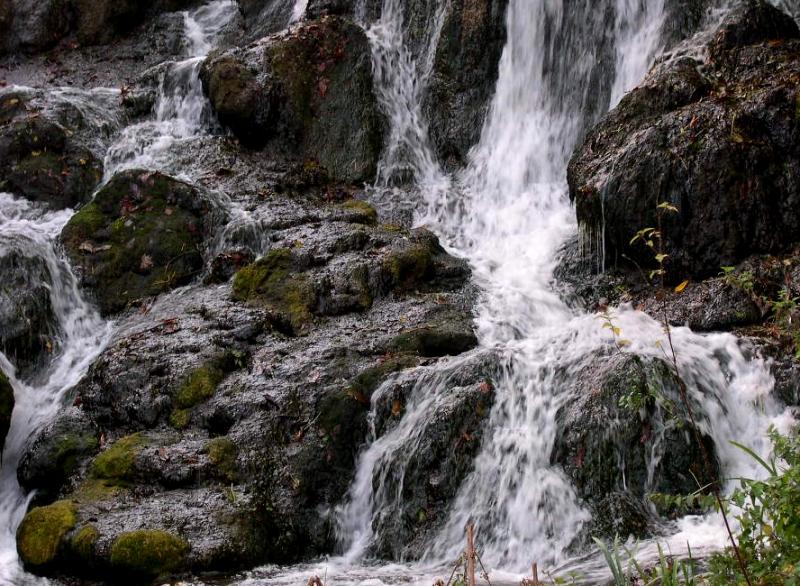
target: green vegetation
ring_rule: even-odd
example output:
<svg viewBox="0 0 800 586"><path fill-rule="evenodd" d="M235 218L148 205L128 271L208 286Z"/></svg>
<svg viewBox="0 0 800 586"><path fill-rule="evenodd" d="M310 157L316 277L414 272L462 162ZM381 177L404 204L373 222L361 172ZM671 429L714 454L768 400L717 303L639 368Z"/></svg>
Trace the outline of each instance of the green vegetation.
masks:
<svg viewBox="0 0 800 586"><path fill-rule="evenodd" d="M42 566L51 563L55 558L63 537L76 526L77 518L75 505L68 501L59 501L48 506L35 508L30 511L23 520L17 532L17 542L20 555L25 563L34 566Z"/></svg>
<svg viewBox="0 0 800 586"><path fill-rule="evenodd" d="M401 289L410 289L424 280L428 277L433 268L433 256L429 247L422 243L417 243L409 248L393 252L384 259L384 266L391 277L394 285Z"/></svg>
<svg viewBox="0 0 800 586"><path fill-rule="evenodd" d="M184 568L185 560L190 548L186 541L165 531L151 530L140 530L131 532L123 533L115 540L111 548L110 559L111 565L116 569L150 577L156 577L169 574Z"/></svg>
<svg viewBox="0 0 800 586"><path fill-rule="evenodd" d="M369 225L376 225L378 218L378 214L374 207L367 202L353 199L340 204L345 210L356 213L352 221L355 223L359 223Z"/></svg>
<svg viewBox="0 0 800 586"><path fill-rule="evenodd" d="M70 542L71 548L78 556L84 559L89 559L93 552L94 546L100 536L99 531L92 524L84 527L74 535Z"/></svg>
<svg viewBox="0 0 800 586"><path fill-rule="evenodd" d="M238 450L235 444L227 438L221 437L210 440L206 445L205 449L218 477L222 480L232 483L236 482L238 478L238 469L237 462Z"/></svg>
<svg viewBox="0 0 800 586"><path fill-rule="evenodd" d="M291 249L280 248L271 251L261 259L239 270L233 280L233 296L234 300L256 302L264 305L276 314L277 325L288 333L297 334L311 320L311 311L316 299L312 286L303 274L297 271Z"/></svg>
<svg viewBox="0 0 800 586"><path fill-rule="evenodd" d="M133 479L133 475L135 468L135 459L145 445L145 440L141 434L135 434L118 439L113 445L98 455L92 463L91 473L94 478L107 480L115 484L124 484Z"/></svg>

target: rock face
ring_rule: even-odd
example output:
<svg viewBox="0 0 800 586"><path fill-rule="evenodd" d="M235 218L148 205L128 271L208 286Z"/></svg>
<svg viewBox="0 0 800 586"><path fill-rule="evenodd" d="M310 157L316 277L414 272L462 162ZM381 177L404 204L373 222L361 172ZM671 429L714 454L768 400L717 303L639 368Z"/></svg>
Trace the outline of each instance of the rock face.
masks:
<svg viewBox="0 0 800 586"><path fill-rule="evenodd" d="M332 517L319 513L341 503L351 483L357 454L367 435L371 396L396 375L399 384L380 415L383 430L397 424L397 410L410 390L399 383L441 357L465 352L477 344L470 319L474 297L466 264L447 255L430 232L380 224L374 208L343 193L297 181L287 175L264 175L257 154L243 151L236 168L238 175L209 173L214 187L255 185L273 195L249 201L252 215L266 219L257 227L268 243L266 252L253 261L252 240L229 234L231 250L216 257L210 286L198 274L193 285L176 294L160 296L146 311L122 314L117 336L69 397L75 404L29 443L17 473L22 485L41 494L20 528L17 545L26 566L40 573L149 579L177 572L225 571L271 561L292 561L333 551ZM100 299L111 299L111 291L131 291L132 285L104 285L119 278L143 284L140 264L125 261L131 249L138 260L149 233L136 228L144 223L178 217L202 224L187 201L203 204L192 187L162 175L133 171L119 174L69 223L62 236L70 254L82 265ZM487 412L491 397L482 391L479 367L451 384L452 402L426 434L427 439L406 482L415 488L414 506L440 510L453 490L472 464L467 452L456 452L464 418L478 420ZM407 510L395 534L397 540L417 534L433 523L420 523L417 510ZM119 244L125 271L107 266ZM435 470L449 477L438 487L428 481ZM170 224L158 224L158 239L163 241ZM220 266L236 274L227 283ZM167 216L164 198L174 211ZM117 239L116 230L130 231Z"/></svg>
<svg viewBox="0 0 800 586"><path fill-rule="evenodd" d="M704 449L709 461L707 469L703 451L696 443L688 423L688 416L680 398L677 379L668 364L660 360L649 361L632 355L621 355L610 357L599 357L582 368L575 399L558 414L559 430L552 456L553 463L561 466L593 513L593 533L609 536L645 535L652 529L646 498L649 493L688 495L697 491L696 477L710 482L709 472L715 477L718 471L713 443L710 438L703 437Z"/></svg>
<svg viewBox="0 0 800 586"><path fill-rule="evenodd" d="M779 252L800 238L800 217L797 198L800 175L797 78L800 74L800 33L793 20L764 2L743 3L727 17L708 49L709 60L706 65L686 56L657 66L641 86L633 91L589 134L573 156L568 173L571 198L575 201L579 221L588 232L599 233L605 228L607 266L628 257L644 267L653 266L653 253L640 243L630 244L638 230L661 225L669 279L717 275L722 265L731 265L756 252ZM658 204L674 205L678 212L658 211Z"/></svg>
<svg viewBox="0 0 800 586"><path fill-rule="evenodd" d="M431 138L442 161L452 163L463 163L470 148L478 142L490 100L493 95L498 72L498 66L505 43L505 17L508 0L461 0L448 3L444 17L440 38L435 52L429 88L424 103L430 125Z"/></svg>
<svg viewBox="0 0 800 586"><path fill-rule="evenodd" d="M6 375L0 370L0 453L2 452L10 426L12 414L15 402L13 389Z"/></svg>
<svg viewBox="0 0 800 586"><path fill-rule="evenodd" d="M62 232L61 239L74 266L80 270L84 284L92 288L101 311L107 314L117 312L135 301L167 291L190 281L197 276L203 265L201 249L206 229L207 203L192 186L157 172L130 170L116 175L98 192L93 200L72 217Z"/></svg>
<svg viewBox="0 0 800 586"><path fill-rule="evenodd" d="M102 175L102 163L73 134L72 130L30 105L28 93L11 91L0 94L0 190L14 193L35 201L44 202L55 208L73 207L89 198Z"/></svg>
<svg viewBox="0 0 800 586"><path fill-rule="evenodd" d="M53 347L55 317L53 313L50 289L52 281L47 263L43 259L15 246L11 243L6 243L4 238L0 236L0 271L4 281L0 288L0 349L18 369L25 369L34 365L46 350Z"/></svg>
<svg viewBox="0 0 800 586"><path fill-rule="evenodd" d="M206 92L222 123L227 125L243 143L254 148L268 147L292 158L322 166L333 180L348 183L367 181L373 176L382 145L383 123L373 94L369 44L362 28L347 20L337 17L327 18L298 27L287 33L264 39L251 47L211 56L204 64L201 75Z"/></svg>
<svg viewBox="0 0 800 586"><path fill-rule="evenodd" d="M190 4L193 0L162 0L150 3L142 3L135 0L47 0L43 2L28 0L4 0L0 4L0 32L3 36L0 46L0 51L13 51L36 52L50 49L66 38L74 38L79 43L88 45L109 43L128 32L144 20L147 15L167 11L177 10Z"/></svg>

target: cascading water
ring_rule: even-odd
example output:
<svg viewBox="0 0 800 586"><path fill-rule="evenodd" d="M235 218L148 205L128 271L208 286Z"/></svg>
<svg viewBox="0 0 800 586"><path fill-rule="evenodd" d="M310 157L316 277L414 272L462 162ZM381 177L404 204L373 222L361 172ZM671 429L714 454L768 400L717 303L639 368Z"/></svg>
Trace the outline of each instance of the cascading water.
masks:
<svg viewBox="0 0 800 586"><path fill-rule="evenodd" d="M126 127L113 145L109 148L104 161L106 181L121 169L140 168L175 171L171 168L174 152L186 141L218 129L210 104L204 95L199 73L203 60L225 29L238 13L237 3L232 0L217 0L184 15L185 41L188 58L183 61L164 65L156 95L153 119Z"/></svg>
<svg viewBox="0 0 800 586"><path fill-rule="evenodd" d="M50 278L51 301L59 335L58 352L43 372L29 382L15 378L15 369L6 357L0 352L0 367L10 378L14 391L16 403L11 426L5 446L0 474L0 584L20 584L33 578L24 578L17 559L15 531L27 508L28 499L17 483L16 470L24 445L34 432L53 417L62 406L65 393L76 384L103 349L110 338L111 328L82 297L70 266L57 250L57 238L62 228L72 214L71 210L47 212L23 200L16 199L11 194L1 193L0 201L0 255L13 248L45 261Z"/></svg>
<svg viewBox="0 0 800 586"><path fill-rule="evenodd" d="M562 302L551 284L557 249L576 229L566 193L565 168L571 152L587 124L638 82L661 49L664 2L610 1L614 22L606 22L608 12L590 1L566 5L557 0L511 0L507 16L508 40L501 63L496 93L482 135L465 171L447 178L436 163L420 113L417 70L402 42L402 14L386 12L371 33L378 91L393 125L382 172L395 170L401 145L418 190L427 200L419 221L436 230L455 254L468 258L484 295L476 321L482 346L495 349L503 358L495 384L496 400L473 471L464 483L442 531L428 545L424 560L439 564L459 557L466 523L475 522L484 562L496 568L524 571L533 560L552 566L566 562L570 545L589 517L563 473L550 463L559 408L574 398L570 393L585 358L608 353L613 342L596 316L575 314ZM763 362L746 359L733 336L723 334L702 336L680 327L673 332L681 374L692 390L692 400L702 408L701 429L715 440L725 477L758 475L753 463L728 444L731 439L746 438L763 454L767 427L787 421L769 397L773 382ZM368 554L382 515L397 509L401 491L385 491L388 475L402 476L423 420L436 406L437 388L423 385L410 401L403 422L369 445L360 458L356 479L341 515L341 540L350 561ZM660 324L629 308L620 308L613 317L632 345L627 351L659 359L667 344ZM689 535L693 547L724 545L724 534L716 519L686 520L674 544L683 548ZM607 50L602 32L611 27L614 35L609 67L598 80L598 61ZM692 531L693 522L703 525L703 533Z"/></svg>

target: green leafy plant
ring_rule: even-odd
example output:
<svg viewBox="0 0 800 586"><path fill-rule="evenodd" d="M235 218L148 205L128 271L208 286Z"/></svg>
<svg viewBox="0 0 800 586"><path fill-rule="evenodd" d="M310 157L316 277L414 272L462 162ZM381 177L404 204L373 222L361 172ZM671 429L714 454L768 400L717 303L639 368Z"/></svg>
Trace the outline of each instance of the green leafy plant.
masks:
<svg viewBox="0 0 800 586"><path fill-rule="evenodd" d="M740 444L734 444L747 453L767 471L768 477L763 480L741 479L740 487L735 490L729 500L742 510L736 517L740 524L739 549L748 571L755 584L767 586L778 585L795 586L800 585L800 444L796 431L785 437L772 429L769 433L773 446L773 456L767 461L750 449ZM740 566L727 551L712 556L708 581L711 586L720 586L741 583L744 579Z"/></svg>
<svg viewBox="0 0 800 586"><path fill-rule="evenodd" d="M736 267L732 266L723 266L721 269L720 276L726 284L730 286L752 295L754 293L755 283L755 277L751 271L747 271L737 272Z"/></svg>

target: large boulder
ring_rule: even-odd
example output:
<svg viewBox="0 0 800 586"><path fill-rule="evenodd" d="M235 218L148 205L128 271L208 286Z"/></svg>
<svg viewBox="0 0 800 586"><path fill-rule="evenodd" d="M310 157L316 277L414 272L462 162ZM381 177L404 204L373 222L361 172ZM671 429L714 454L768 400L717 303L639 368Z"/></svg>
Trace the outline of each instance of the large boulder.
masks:
<svg viewBox="0 0 800 586"><path fill-rule="evenodd" d="M25 248L26 240L19 235L15 235L16 242L10 242L4 237L0 236L0 273L4 278L0 288L0 349L18 369L25 369L36 364L45 352L54 349L57 322L53 310L51 296L52 279L46 260L38 255L34 247Z"/></svg>
<svg viewBox="0 0 800 586"><path fill-rule="evenodd" d="M288 33L264 39L253 46L210 56L203 65L201 76L205 90L221 122L229 127L244 144L254 148L267 147L289 157L321 165L333 180L350 183L369 181L374 174L382 146L383 124L373 92L369 43L362 28L348 20L336 17L326 17L319 21L305 24Z"/></svg>
<svg viewBox="0 0 800 586"><path fill-rule="evenodd" d="M44 202L55 208L73 207L89 198L102 176L102 162L74 135L73 130L30 104L31 96L23 91L10 91L0 94L0 190L14 193L35 201Z"/></svg>
<svg viewBox="0 0 800 586"><path fill-rule="evenodd" d="M697 480L703 485L716 480L718 468L712 439L701 435L704 446L699 446L689 424L689 416L681 399L678 381L670 365L659 359L646 359L633 355L620 354L615 356L597 356L582 368L574 400L562 407L557 416L558 432L551 460L561 466L574 485L578 494L589 506L593 514L593 533L608 536L645 535L652 530L647 503L648 494L690 495L698 491Z"/></svg>
<svg viewBox="0 0 800 586"><path fill-rule="evenodd" d="M80 272L83 283L92 290L101 311L105 314L117 313L133 302L149 296L154 296L189 282L197 276L203 267L202 246L208 225L207 216L209 211L207 203L191 185L157 172L137 170L128 170L115 175L95 196L94 200L80 209L62 230L61 239L73 264Z"/></svg>
<svg viewBox="0 0 800 586"><path fill-rule="evenodd" d="M708 48L709 60L705 65L691 57L682 57L657 65L641 86L629 93L615 110L590 131L582 145L575 151L568 170L569 189L584 231L605 236L606 266L630 259L642 267L654 267L654 252L641 241L631 242L640 229L661 227L668 280L711 276L751 254L781 251L800 238L800 148L800 127L797 123L798 95L796 81L800 72L800 32L792 19L762 1L741 3L725 20ZM674 207L676 212L658 206L663 204Z"/></svg>
<svg viewBox="0 0 800 586"><path fill-rule="evenodd" d="M486 113L495 88L498 72L498 65L505 45L506 35L505 27L507 0L459 0L447 4L439 40L433 58L433 66L424 104L430 126L430 134L439 156L444 161L463 163L471 147L478 142Z"/></svg>

